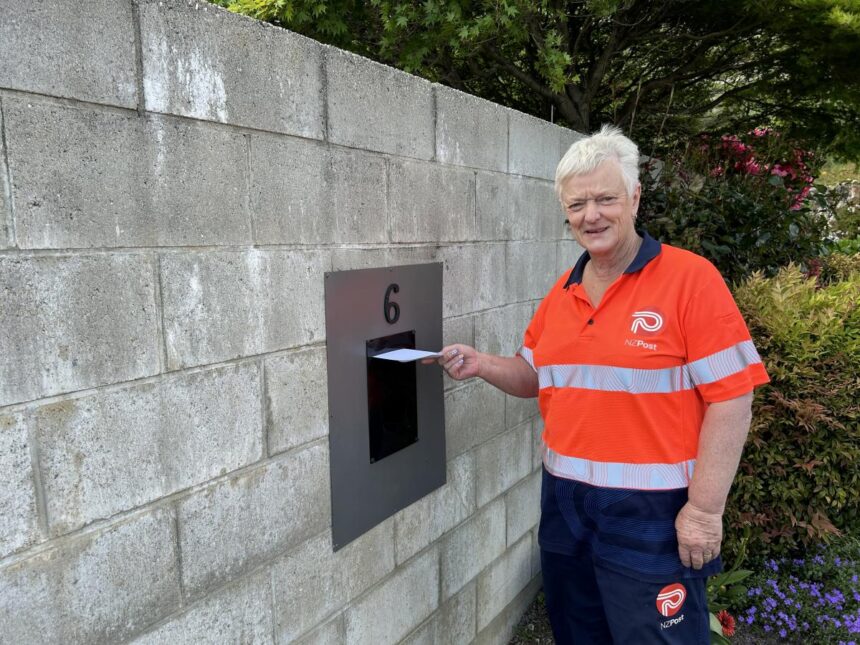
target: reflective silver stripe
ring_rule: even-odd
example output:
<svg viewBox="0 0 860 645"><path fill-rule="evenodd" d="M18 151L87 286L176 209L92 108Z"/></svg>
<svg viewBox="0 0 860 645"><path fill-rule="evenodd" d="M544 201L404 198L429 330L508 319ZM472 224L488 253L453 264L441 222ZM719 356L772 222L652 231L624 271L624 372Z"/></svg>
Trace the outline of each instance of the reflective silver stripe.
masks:
<svg viewBox="0 0 860 645"><path fill-rule="evenodd" d="M664 490L684 488L688 487L696 464L694 459L676 463L664 464L633 464L609 462L600 462L561 455L544 446L543 462L548 471L553 475L586 483L595 486L643 490Z"/></svg>
<svg viewBox="0 0 860 645"><path fill-rule="evenodd" d="M733 346L692 362L686 365L691 379L695 385L709 384L742 371L751 365L761 363L761 359L752 341L744 341Z"/></svg>
<svg viewBox="0 0 860 645"><path fill-rule="evenodd" d="M534 364L534 360L532 350L522 345L518 352L535 371L537 371Z"/></svg>
<svg viewBox="0 0 860 645"><path fill-rule="evenodd" d="M537 367L540 388L550 387L571 388L638 394L672 393L693 389L696 385L709 384L740 372L761 361L752 341L745 341L683 366L653 369L643 369L598 365L551 365Z"/></svg>
<svg viewBox="0 0 860 645"><path fill-rule="evenodd" d="M693 388L686 375L682 366L650 370L599 365L552 365L538 368L539 387L566 387L615 392L626 392L634 394L663 393L670 393Z"/></svg>

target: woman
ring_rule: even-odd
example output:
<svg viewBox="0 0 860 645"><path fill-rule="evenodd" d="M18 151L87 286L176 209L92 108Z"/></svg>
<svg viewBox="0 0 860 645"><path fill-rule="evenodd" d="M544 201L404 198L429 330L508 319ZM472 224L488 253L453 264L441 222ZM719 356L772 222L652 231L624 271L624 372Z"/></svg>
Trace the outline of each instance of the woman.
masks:
<svg viewBox="0 0 860 645"><path fill-rule="evenodd" d="M460 344L444 347L439 363L454 380L479 377L512 395L537 398L544 421L544 463L539 534L545 595L555 638L558 643L710 643L705 579L721 569L722 512L749 427L753 388L769 381L742 318L721 276L706 259L656 241L634 227L640 196L637 146L613 127L573 143L557 167L555 187L575 239L585 250L570 273L560 278L537 308L517 357L493 356Z"/></svg>

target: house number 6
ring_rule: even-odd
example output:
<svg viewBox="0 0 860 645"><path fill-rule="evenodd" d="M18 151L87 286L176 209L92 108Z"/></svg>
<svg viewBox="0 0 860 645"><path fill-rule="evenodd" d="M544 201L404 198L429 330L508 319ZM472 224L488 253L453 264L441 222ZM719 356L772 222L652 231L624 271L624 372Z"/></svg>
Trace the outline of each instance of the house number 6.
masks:
<svg viewBox="0 0 860 645"><path fill-rule="evenodd" d="M399 306L396 302L390 301L391 293L399 293L399 285L392 283L388 287L385 293L384 304L384 312L385 320L390 324L394 324L398 321L400 314L400 310Z"/></svg>

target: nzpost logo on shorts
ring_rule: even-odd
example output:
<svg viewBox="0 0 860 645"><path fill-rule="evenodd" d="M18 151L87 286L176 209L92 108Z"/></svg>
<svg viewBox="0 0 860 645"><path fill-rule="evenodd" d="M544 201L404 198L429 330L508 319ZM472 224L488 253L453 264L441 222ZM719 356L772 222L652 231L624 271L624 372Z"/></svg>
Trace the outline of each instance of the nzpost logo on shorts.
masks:
<svg viewBox="0 0 860 645"><path fill-rule="evenodd" d="M685 587L679 583L675 583L667 586L660 590L656 599L656 606L661 615L668 618L674 616L682 607L687 594Z"/></svg>
<svg viewBox="0 0 860 645"><path fill-rule="evenodd" d="M652 334L657 332L663 327L663 317L659 312L652 310L639 310L632 314L633 321L630 328L633 333L637 333Z"/></svg>

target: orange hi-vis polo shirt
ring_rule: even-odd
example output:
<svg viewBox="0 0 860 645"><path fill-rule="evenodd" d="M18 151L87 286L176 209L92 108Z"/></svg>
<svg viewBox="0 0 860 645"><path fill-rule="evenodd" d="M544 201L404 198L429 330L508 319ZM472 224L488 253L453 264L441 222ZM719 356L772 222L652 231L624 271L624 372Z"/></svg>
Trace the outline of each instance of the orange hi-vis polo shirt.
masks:
<svg viewBox="0 0 860 645"><path fill-rule="evenodd" d="M581 283L588 252L583 253L570 274L561 277L543 300L528 327L520 355L539 373L539 407L544 420L544 465L551 474L597 486L645 490L679 489L689 485L698 451L698 439L707 405L741 396L769 379L740 313L721 275L709 261L691 252L659 243L645 233L639 252L629 267L606 291L598 307L593 307Z"/></svg>

